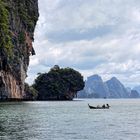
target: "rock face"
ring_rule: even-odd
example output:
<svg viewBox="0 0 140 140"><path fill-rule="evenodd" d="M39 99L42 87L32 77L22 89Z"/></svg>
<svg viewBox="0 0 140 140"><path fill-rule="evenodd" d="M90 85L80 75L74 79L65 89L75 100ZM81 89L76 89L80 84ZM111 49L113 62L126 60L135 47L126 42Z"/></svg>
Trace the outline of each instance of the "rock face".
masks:
<svg viewBox="0 0 140 140"><path fill-rule="evenodd" d="M129 95L125 87L124 86L117 78L114 77L112 78L105 83L107 84L110 94L110 98L128 98L129 96Z"/></svg>
<svg viewBox="0 0 140 140"><path fill-rule="evenodd" d="M27 76L26 74L29 63L29 56L35 54L32 44L34 33L35 26L38 19L39 14L38 13L38 0L0 0L0 99L21 99L23 98L24 90L24 83L25 79Z"/></svg>
<svg viewBox="0 0 140 140"><path fill-rule="evenodd" d="M98 75L95 75L88 77L86 82L85 83L85 87L83 91L82 92L80 91L82 93L78 93L78 95L84 97L86 95L88 97L103 98L105 98L109 96L109 91L107 85L106 87L106 83L103 82L102 78Z"/></svg>
<svg viewBox="0 0 140 140"><path fill-rule="evenodd" d="M101 77L97 75L93 75L93 76L88 77L87 82L86 80L84 90L78 92L78 97L81 98L127 98L132 97L132 95L136 96L131 92L131 88L129 92L128 91L124 86L118 79L114 77L109 80L105 82L104 83ZM131 93L131 97L130 95Z"/></svg>
<svg viewBox="0 0 140 140"><path fill-rule="evenodd" d="M140 94L140 86L137 86L132 89L135 90Z"/></svg>
<svg viewBox="0 0 140 140"><path fill-rule="evenodd" d="M131 90L130 98L139 98L140 97L139 93L135 90Z"/></svg>

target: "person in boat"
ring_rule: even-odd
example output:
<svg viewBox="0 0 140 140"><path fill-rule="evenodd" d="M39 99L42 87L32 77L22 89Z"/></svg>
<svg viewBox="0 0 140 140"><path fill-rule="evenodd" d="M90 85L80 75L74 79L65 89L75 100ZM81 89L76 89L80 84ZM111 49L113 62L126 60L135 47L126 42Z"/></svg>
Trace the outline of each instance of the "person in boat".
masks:
<svg viewBox="0 0 140 140"><path fill-rule="evenodd" d="M105 104L104 105L103 103L102 108L105 108Z"/></svg>
<svg viewBox="0 0 140 140"><path fill-rule="evenodd" d="M109 104L107 104L105 105L109 108L110 107Z"/></svg>

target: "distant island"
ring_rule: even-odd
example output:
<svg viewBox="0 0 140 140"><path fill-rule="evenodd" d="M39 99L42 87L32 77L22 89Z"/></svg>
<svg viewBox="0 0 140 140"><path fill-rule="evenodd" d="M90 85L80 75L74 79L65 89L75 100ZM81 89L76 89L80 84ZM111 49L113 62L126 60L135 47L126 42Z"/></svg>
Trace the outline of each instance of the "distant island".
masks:
<svg viewBox="0 0 140 140"><path fill-rule="evenodd" d="M104 82L101 77L102 76L100 76L96 74L96 75L89 76L85 82L85 86L84 89L78 92L78 98L138 98L140 97L139 90L140 92L140 88L139 86L132 89L127 87L127 88L115 77L113 77L109 80Z"/></svg>
<svg viewBox="0 0 140 140"><path fill-rule="evenodd" d="M27 100L71 100L76 96L78 91L82 90L84 88L84 84L83 77L79 72L71 68L61 68L57 65L56 64L53 68L52 67L48 73L39 73L37 78L36 78L34 83L31 87L27 84L25 84L25 94L24 99Z"/></svg>

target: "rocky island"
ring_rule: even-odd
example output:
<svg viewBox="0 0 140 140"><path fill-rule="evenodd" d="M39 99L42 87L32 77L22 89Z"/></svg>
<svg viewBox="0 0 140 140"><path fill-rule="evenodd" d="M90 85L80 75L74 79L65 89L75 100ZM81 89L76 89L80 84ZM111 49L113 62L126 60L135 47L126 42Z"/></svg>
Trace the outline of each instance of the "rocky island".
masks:
<svg viewBox="0 0 140 140"><path fill-rule="evenodd" d="M138 87L136 87L132 89L128 87L125 87L116 77L112 77L112 78L106 81L103 81L101 76L100 76L96 74L94 75L89 76L85 82L85 86L83 90L78 92L78 97L81 98L118 98L116 99L121 98L139 98L140 96L139 92L140 93L138 89L140 88Z"/></svg>
<svg viewBox="0 0 140 140"><path fill-rule="evenodd" d="M29 63L29 56L35 54L34 47L33 49L32 43L34 40L34 30L39 16L38 9L38 0L0 0L0 100L11 99L11 100L16 99L23 99L24 93L24 85L25 79L27 76L26 74Z"/></svg>
<svg viewBox="0 0 140 140"><path fill-rule="evenodd" d="M53 68L52 67L48 73L39 73L37 78L36 78L34 83L28 93L32 93L31 94L35 91L38 91L35 93L39 94L37 96L37 100L71 100L76 96L78 91L82 90L84 88L84 84L83 77L79 72L71 68L60 68L59 66L55 65ZM33 95L32 97L34 97Z"/></svg>

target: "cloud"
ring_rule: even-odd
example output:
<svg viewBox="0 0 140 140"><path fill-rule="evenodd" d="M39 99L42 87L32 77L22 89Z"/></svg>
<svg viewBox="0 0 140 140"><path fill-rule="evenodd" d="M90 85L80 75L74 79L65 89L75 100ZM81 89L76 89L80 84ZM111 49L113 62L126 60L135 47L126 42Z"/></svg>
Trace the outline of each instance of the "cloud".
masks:
<svg viewBox="0 0 140 140"><path fill-rule="evenodd" d="M140 1L136 0L93 0L66 0L44 0L43 2L39 0L39 4L40 16L35 32L35 38L34 47L36 51L36 56L31 57L30 65L28 73L29 76L27 80L30 84L38 72L47 72L53 65L57 64L63 67L71 67L79 71L86 77L92 74L96 73L101 75L105 79L115 76L119 78L124 84L131 86L135 84L139 84L140 78L140 65L139 63L140 59L139 55L140 51L140 45L139 41L140 35Z"/></svg>
<svg viewBox="0 0 140 140"><path fill-rule="evenodd" d="M59 32L61 31L54 31L50 32L47 34L46 34L49 41L57 43L64 42L76 41L81 40L91 40L95 38L100 37L107 35L114 29L113 26L103 26L105 27L90 28L85 30L81 29L74 30L76 29L70 29L65 31Z"/></svg>

